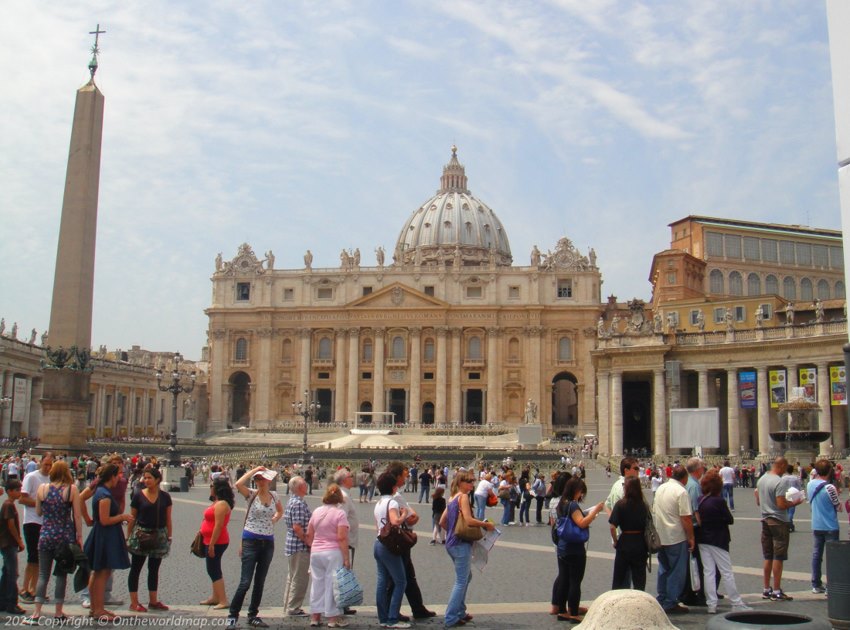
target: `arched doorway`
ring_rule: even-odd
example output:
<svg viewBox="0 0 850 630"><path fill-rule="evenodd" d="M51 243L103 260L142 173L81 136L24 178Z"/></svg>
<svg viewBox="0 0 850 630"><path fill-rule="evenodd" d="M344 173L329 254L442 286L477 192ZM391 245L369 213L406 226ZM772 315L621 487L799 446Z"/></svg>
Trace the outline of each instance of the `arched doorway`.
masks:
<svg viewBox="0 0 850 630"><path fill-rule="evenodd" d="M371 414L372 410L372 403L368 401L365 401L360 404L359 411L362 413L366 413ZM372 415L364 415L359 417L359 422L361 423L372 424Z"/></svg>
<svg viewBox="0 0 850 630"><path fill-rule="evenodd" d="M435 408L434 403L430 402L425 402L422 407L421 419L422 424L433 424L435 415Z"/></svg>
<svg viewBox="0 0 850 630"><path fill-rule="evenodd" d="M239 371L230 376L229 382L231 389L231 411L230 426L250 426L250 385L251 379L245 372Z"/></svg>
<svg viewBox="0 0 850 630"><path fill-rule="evenodd" d="M576 427L578 423L578 394L577 390L578 384L576 377L568 372L561 372L554 377L552 383L552 427Z"/></svg>

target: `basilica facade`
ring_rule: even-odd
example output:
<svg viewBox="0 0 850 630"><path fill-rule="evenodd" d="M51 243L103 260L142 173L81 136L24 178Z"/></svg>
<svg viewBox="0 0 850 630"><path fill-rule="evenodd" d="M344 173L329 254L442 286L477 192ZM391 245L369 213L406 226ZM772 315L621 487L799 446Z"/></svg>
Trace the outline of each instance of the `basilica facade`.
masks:
<svg viewBox="0 0 850 630"><path fill-rule="evenodd" d="M591 354L596 342L596 323L601 311L601 277L593 250L583 255L564 237L544 254L535 246L526 265L515 266L506 230L494 211L470 192L465 171L453 149L436 194L414 210L402 227L390 261L378 247L375 265L363 265L359 249L341 252L339 267L315 268L309 250L300 269L275 269L271 250L260 259L246 243L229 262L217 256L209 318L210 368L209 428L272 428L280 422L299 420L291 405L307 397L320 403L319 422L431 424L502 424L541 423L547 433L596 431L596 392Z"/></svg>

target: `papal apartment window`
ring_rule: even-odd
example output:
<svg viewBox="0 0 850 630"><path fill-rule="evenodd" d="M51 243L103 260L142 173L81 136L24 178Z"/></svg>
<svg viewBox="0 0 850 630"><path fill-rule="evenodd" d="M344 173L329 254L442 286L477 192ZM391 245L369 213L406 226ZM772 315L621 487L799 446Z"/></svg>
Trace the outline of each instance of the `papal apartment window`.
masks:
<svg viewBox="0 0 850 630"><path fill-rule="evenodd" d="M240 361L247 361L248 345L247 340L244 338L238 338L235 345L235 360Z"/></svg>
<svg viewBox="0 0 850 630"><path fill-rule="evenodd" d="M777 241L773 239L761 239L761 250L762 260L765 262L778 262L777 245Z"/></svg>
<svg viewBox="0 0 850 630"><path fill-rule="evenodd" d="M286 301L293 301L294 299L294 289L292 288L284 288L283 291L283 300Z"/></svg>
<svg viewBox="0 0 850 630"><path fill-rule="evenodd" d="M824 300L830 298L830 289L829 284L826 280L822 279L817 282L817 293L818 299Z"/></svg>
<svg viewBox="0 0 850 630"><path fill-rule="evenodd" d="M762 312L762 316L764 320L768 320L772 319L773 313L772 307L770 303L766 303L760 305Z"/></svg>
<svg viewBox="0 0 850 630"><path fill-rule="evenodd" d="M844 269L843 252L843 248L836 246L830 246L829 248L830 256L829 254L831 268L836 269Z"/></svg>
<svg viewBox="0 0 850 630"><path fill-rule="evenodd" d="M508 289L508 299L520 299L520 286L509 286Z"/></svg>
<svg viewBox="0 0 850 630"><path fill-rule="evenodd" d="M333 299L333 288L317 288L317 299Z"/></svg>
<svg viewBox="0 0 850 630"><path fill-rule="evenodd" d="M435 293L434 292L434 286L432 285L427 285L429 286L424 286L424 290L423 291L426 295L431 296L433 297Z"/></svg>
<svg viewBox="0 0 850 630"><path fill-rule="evenodd" d="M246 301L250 300L250 291L251 287L250 283L244 282L240 282L236 284L236 301Z"/></svg>
<svg viewBox="0 0 850 630"><path fill-rule="evenodd" d="M796 299L796 283L793 277L788 276L783 279L783 297L786 299L792 300Z"/></svg>
<svg viewBox="0 0 850 630"><path fill-rule="evenodd" d="M796 246L797 264L801 266L811 266L812 262L812 248L810 244L806 243L797 243Z"/></svg>
<svg viewBox="0 0 850 630"><path fill-rule="evenodd" d="M736 271L732 271L729 275L729 294L739 296L743 295L743 282L742 277L740 273Z"/></svg>
<svg viewBox="0 0 850 630"><path fill-rule="evenodd" d="M771 295L779 295L779 285L777 277L771 274L766 277L765 282L765 293Z"/></svg>
<svg viewBox="0 0 850 630"><path fill-rule="evenodd" d="M482 287L478 286L467 286L466 289L466 297L475 299L476 298L482 298Z"/></svg>
<svg viewBox="0 0 850 630"><path fill-rule="evenodd" d="M689 321L691 326L696 326L698 325L699 315L699 310L691 310L690 313L689 317Z"/></svg>
<svg viewBox="0 0 850 630"><path fill-rule="evenodd" d="M711 257L723 257L723 235L715 232L706 232L705 237L705 241L707 254Z"/></svg>
<svg viewBox="0 0 850 630"><path fill-rule="evenodd" d="M718 324L724 322L725 318L725 309L721 307L719 308L714 308L713 313L714 323Z"/></svg>
<svg viewBox="0 0 850 630"><path fill-rule="evenodd" d="M722 272L717 269L713 269L709 275L709 287L710 293L717 294L724 294L724 277Z"/></svg>
<svg viewBox="0 0 850 630"><path fill-rule="evenodd" d="M829 267L829 262L828 247L825 245L813 245L812 249L814 266L825 268Z"/></svg>
<svg viewBox="0 0 850 630"><path fill-rule="evenodd" d="M761 280L758 274L754 273L749 273L747 280L747 295L752 296L761 295Z"/></svg>
<svg viewBox="0 0 850 630"><path fill-rule="evenodd" d="M559 279L557 286L557 298L571 298L573 294L572 291L572 281L568 279Z"/></svg>
<svg viewBox="0 0 850 630"><path fill-rule="evenodd" d="M845 299L845 285L843 281L836 281L834 288L834 295L835 299Z"/></svg>
<svg viewBox="0 0 850 630"><path fill-rule="evenodd" d="M800 283L800 299L807 301L813 301L813 285L811 279L807 278L803 278Z"/></svg>
<svg viewBox="0 0 850 630"><path fill-rule="evenodd" d="M746 306L735 306L734 309L735 321L740 322L745 321L746 317Z"/></svg>

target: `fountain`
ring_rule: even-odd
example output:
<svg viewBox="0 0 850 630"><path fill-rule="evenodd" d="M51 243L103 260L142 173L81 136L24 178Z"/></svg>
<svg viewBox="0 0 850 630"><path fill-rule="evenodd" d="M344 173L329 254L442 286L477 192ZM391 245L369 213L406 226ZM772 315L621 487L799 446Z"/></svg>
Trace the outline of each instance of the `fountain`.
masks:
<svg viewBox="0 0 850 630"><path fill-rule="evenodd" d="M816 460L819 454L820 444L830 438L830 432L818 430L821 409L819 405L806 399L805 394L805 388L797 387L792 389L788 402L780 404L777 417L779 430L770 432L770 436L777 445L788 462L798 461L806 463Z"/></svg>

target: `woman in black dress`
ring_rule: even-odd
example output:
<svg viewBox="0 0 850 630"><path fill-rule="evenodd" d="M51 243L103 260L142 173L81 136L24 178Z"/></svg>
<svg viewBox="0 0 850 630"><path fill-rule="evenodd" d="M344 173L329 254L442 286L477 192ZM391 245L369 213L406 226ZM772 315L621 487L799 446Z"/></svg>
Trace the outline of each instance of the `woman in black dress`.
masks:
<svg viewBox="0 0 850 630"><path fill-rule="evenodd" d="M645 540L645 531L648 512L643 496L639 478L631 477L625 480L624 488L625 496L616 503L609 518L610 530L616 552L615 556L612 589L628 589L630 581L636 590L644 591L646 583L646 562L648 553Z"/></svg>

